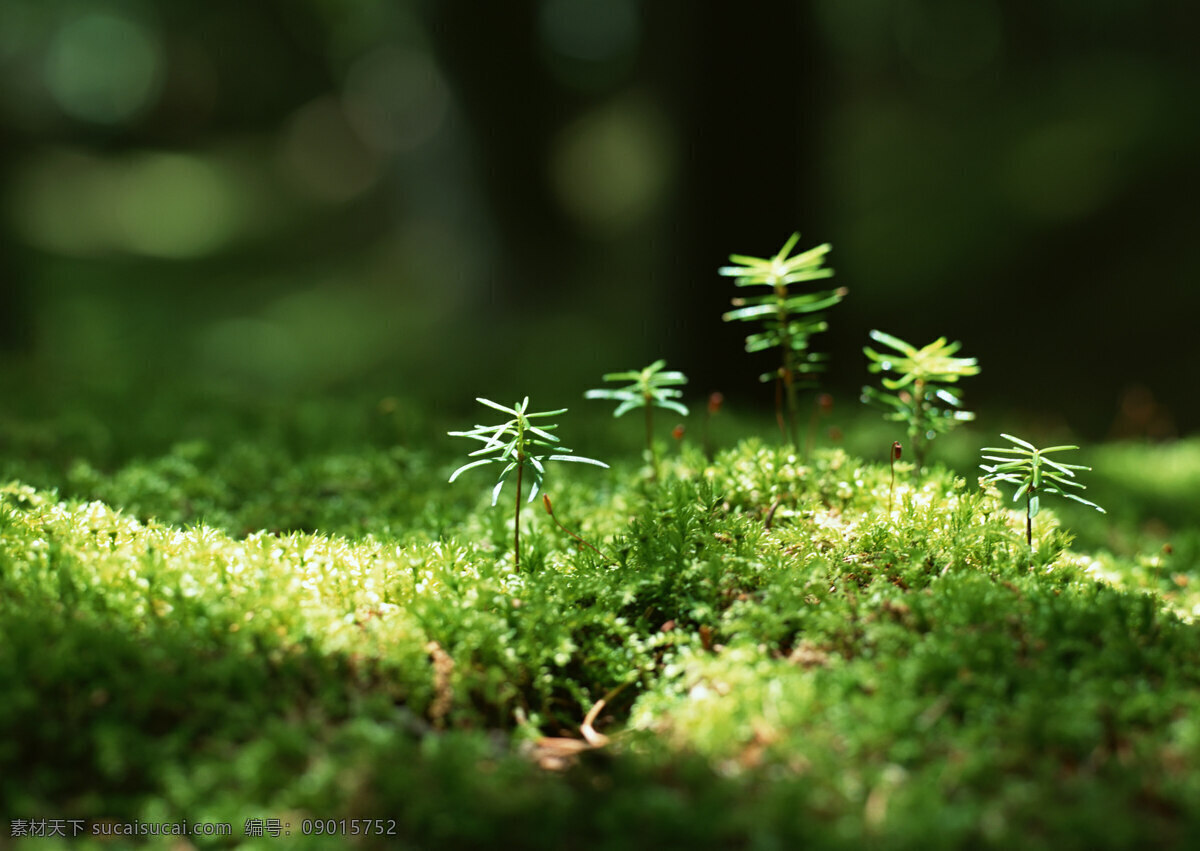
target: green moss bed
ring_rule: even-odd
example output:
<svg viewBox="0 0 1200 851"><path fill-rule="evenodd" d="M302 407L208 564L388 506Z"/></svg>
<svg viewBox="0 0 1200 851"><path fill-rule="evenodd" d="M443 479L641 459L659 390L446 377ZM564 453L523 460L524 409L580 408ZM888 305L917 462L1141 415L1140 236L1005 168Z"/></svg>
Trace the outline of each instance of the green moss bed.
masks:
<svg viewBox="0 0 1200 851"><path fill-rule="evenodd" d="M564 417L564 442L613 464L611 471L565 464L546 475L557 518L602 551L582 549L534 502L523 515L521 573L513 571L511 499L493 509L486 472L445 483L461 460L441 421L392 400L203 424L180 408L143 426L175 440L120 436L100 418L5 419L0 536L0 845L37 848L748 848L1067 848L1192 847L1200 833L1200 555L1200 442L1096 447L1088 490L1111 514L1042 512L1026 547L1023 516L998 492L981 490L970 466L900 469L889 514L889 468L824 442L807 461L769 437L722 438L711 460L690 439L664 446L661 482L647 483L635 442ZM189 822L231 824L230 836L97 837L98 827ZM84 832L71 838L10 839L16 820L79 819ZM618 452L603 456L585 436L592 432Z"/></svg>

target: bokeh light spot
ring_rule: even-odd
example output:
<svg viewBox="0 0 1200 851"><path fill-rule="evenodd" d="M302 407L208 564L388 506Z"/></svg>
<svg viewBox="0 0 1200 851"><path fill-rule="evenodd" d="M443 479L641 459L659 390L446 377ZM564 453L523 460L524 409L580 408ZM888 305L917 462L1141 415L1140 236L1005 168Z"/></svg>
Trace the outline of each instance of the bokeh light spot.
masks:
<svg viewBox="0 0 1200 851"><path fill-rule="evenodd" d="M1101 128L1079 121L1062 121L1038 128L1025 136L1012 150L1003 176L1008 197L1019 209L1031 218L1053 221L1064 221L1080 218L1094 211L1109 197L1115 181L1115 152Z"/></svg>
<svg viewBox="0 0 1200 851"><path fill-rule="evenodd" d="M245 229L245 196L229 169L200 156L152 152L111 159L71 149L54 149L24 163L5 200L8 214L25 241L46 250L82 256L121 251L163 258L195 258L221 249Z"/></svg>
<svg viewBox="0 0 1200 851"><path fill-rule="evenodd" d="M432 137L441 126L449 108L449 90L431 55L426 51L387 46L370 52L355 63L347 74L344 99L346 116L360 137L378 151L388 153L409 151Z"/></svg>
<svg viewBox="0 0 1200 851"><path fill-rule="evenodd" d="M90 12L70 20L56 34L50 46L45 67L45 83L61 109L70 117L101 124L115 124L128 120L151 103L161 89L163 80L163 61L161 49L155 36L148 28L133 19L110 12Z"/></svg>
<svg viewBox="0 0 1200 851"><path fill-rule="evenodd" d="M665 119L652 104L639 97L627 97L589 114L567 128L559 137L552 154L551 180L562 205L586 226L598 231L615 231L639 224L661 198L669 185L675 159Z"/></svg>
<svg viewBox="0 0 1200 851"><path fill-rule="evenodd" d="M567 58L591 62L608 62L630 52L636 45L639 35L637 11L631 0L546 0L542 6L539 18L539 28L545 43L554 51Z"/></svg>
<svg viewBox="0 0 1200 851"><path fill-rule="evenodd" d="M208 254L225 244L240 226L241 219L237 193L230 176L214 165L195 156L161 153L146 153L139 156L127 165L117 196L112 199L116 221L127 251L165 258L191 258Z"/></svg>
<svg viewBox="0 0 1200 851"><path fill-rule="evenodd" d="M367 191L380 176L378 157L364 143L348 120L339 100L331 96L323 96L308 103L292 116L282 138L280 157L285 172L299 192L314 200L330 203L341 203L351 200Z"/></svg>
<svg viewBox="0 0 1200 851"><path fill-rule="evenodd" d="M633 0L544 0L537 20L543 47L543 55L551 74L564 86L585 91L612 89L633 67L641 35L641 23Z"/></svg>

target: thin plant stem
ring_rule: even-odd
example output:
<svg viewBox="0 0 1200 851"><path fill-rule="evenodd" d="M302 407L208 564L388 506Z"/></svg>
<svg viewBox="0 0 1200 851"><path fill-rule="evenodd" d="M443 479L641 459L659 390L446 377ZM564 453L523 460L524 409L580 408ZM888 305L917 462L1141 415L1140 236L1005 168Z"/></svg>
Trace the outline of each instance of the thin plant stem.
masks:
<svg viewBox="0 0 1200 851"><path fill-rule="evenodd" d="M1032 552L1032 516L1030 512L1032 487L1026 492L1026 522L1027 544Z"/></svg>
<svg viewBox="0 0 1200 851"><path fill-rule="evenodd" d="M710 394L707 405L705 417L703 423L703 445L706 458L711 461L714 456L714 449L711 438L710 428L712 419L719 411L723 403L723 395L719 392L714 391Z"/></svg>
<svg viewBox="0 0 1200 851"><path fill-rule="evenodd" d="M609 559L604 553L563 524L557 517L554 512L550 498L547 494L543 494L543 502L545 509L556 525L581 545L590 549L602 558Z"/></svg>
<svg viewBox="0 0 1200 851"><path fill-rule="evenodd" d="M892 512L895 478L895 461L902 455L902 446L898 441L894 441L890 455L891 465L891 482L889 492L889 508L888 512L889 518Z"/></svg>
<svg viewBox="0 0 1200 851"><path fill-rule="evenodd" d="M645 398L644 410L645 412L645 423L647 450L650 461L651 477L652 481L658 481L658 464L653 442L653 430L652 397L648 393Z"/></svg>
<svg viewBox="0 0 1200 851"><path fill-rule="evenodd" d="M820 414L820 407L819 403L815 403L811 415L806 439L804 456L806 460L811 454L813 446L815 433Z"/></svg>
<svg viewBox="0 0 1200 851"><path fill-rule="evenodd" d="M794 374L792 369L790 351L785 356L784 379L784 385L786 392L788 411L789 430L791 443L794 449L800 449L800 444L798 437L798 415L797 410L798 406L795 385Z"/></svg>
<svg viewBox="0 0 1200 851"><path fill-rule="evenodd" d="M519 573L520 543L520 519L522 496L522 476L524 464L524 458L523 454L518 454L516 489L515 516L514 529L514 550L515 570Z"/></svg>
<svg viewBox="0 0 1200 851"><path fill-rule="evenodd" d="M832 410L833 402L832 397L826 393L820 393L815 397L806 439L805 456L806 460L811 454L817 429L821 416L826 415Z"/></svg>
<svg viewBox="0 0 1200 851"><path fill-rule="evenodd" d="M784 498L783 496L779 496L774 501L765 515L764 523L764 527L766 530L770 530L776 513Z"/></svg>
<svg viewBox="0 0 1200 851"><path fill-rule="evenodd" d="M778 376L775 382L775 400L777 424L781 434L781 438L786 444L787 438L787 433L783 403L783 381L782 376Z"/></svg>
<svg viewBox="0 0 1200 851"><path fill-rule="evenodd" d="M786 397L788 429L784 436L785 440L790 439L793 449L800 449L797 431L797 407L794 380L792 336L788 329L788 311L785 301L787 297L787 283L775 283L775 292L778 300L777 317L780 326L782 354L782 368L780 377ZM783 427L783 418L781 410L779 414L781 431ZM779 396L777 392L777 412L781 408Z"/></svg>
<svg viewBox="0 0 1200 851"><path fill-rule="evenodd" d="M917 378L913 385L914 409L917 413L916 426L911 435L914 454L915 466L914 472L919 478L920 470L924 467L925 453L925 443L922 430L925 419L924 414L928 407L925 397L925 379Z"/></svg>

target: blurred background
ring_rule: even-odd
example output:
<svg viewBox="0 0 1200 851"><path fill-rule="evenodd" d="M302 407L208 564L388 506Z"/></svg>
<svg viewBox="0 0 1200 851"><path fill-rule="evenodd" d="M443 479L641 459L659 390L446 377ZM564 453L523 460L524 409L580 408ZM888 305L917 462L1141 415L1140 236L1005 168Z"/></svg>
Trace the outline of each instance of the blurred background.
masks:
<svg viewBox="0 0 1200 851"><path fill-rule="evenodd" d="M857 406L868 330L879 327L919 345L946 334L983 367L965 386L969 408L1085 436L1166 439L1200 427L1195 326L1199 314L1200 66L1194 15L1185 3L1120 0L823 0L734 4L655 0L429 0L0 0L0 364L8 407L31 395L61 405L91 394L133 400L166 385L220 386L238 394L310 399L367 389L464 411L478 394L506 401L530 393L537 408L572 405L608 371L638 368L661 356L691 376L694 403L715 389L740 406L770 411L774 393L755 378L773 359L742 353L746 325L720 322L734 287L715 272L731 252L770 256L798 229L802 248L831 241L835 282L851 291L814 345L833 356L826 384L841 407Z"/></svg>

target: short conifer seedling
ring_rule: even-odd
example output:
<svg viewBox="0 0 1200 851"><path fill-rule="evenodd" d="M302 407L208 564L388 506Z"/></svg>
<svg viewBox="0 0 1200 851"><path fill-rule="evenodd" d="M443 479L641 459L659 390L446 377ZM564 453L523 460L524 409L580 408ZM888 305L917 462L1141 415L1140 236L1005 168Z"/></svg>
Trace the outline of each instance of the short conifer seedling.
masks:
<svg viewBox="0 0 1200 851"><path fill-rule="evenodd" d="M1079 449L1077 445L1063 445L1039 449L1029 442L1007 434L1001 434L1014 446L1001 448L986 447L981 451L1001 454L983 456L984 460L996 462L993 466L979 465L988 475L980 478L981 484L1010 483L1018 486L1013 502L1017 502L1024 495L1026 507L1026 531L1027 543L1032 550L1032 520L1040 511L1040 499L1043 494L1055 494L1107 513L1100 506L1064 489L1068 487L1082 489L1086 487L1075 480L1075 470L1092 470L1088 466L1060 463L1045 457L1049 453Z"/></svg>
<svg viewBox="0 0 1200 851"><path fill-rule="evenodd" d="M776 382L776 414L781 432L793 447L799 448L797 390L804 383L815 383L815 377L824 367L825 355L809 350L812 336L829 328L822 311L839 303L848 291L842 288L800 293L789 289L791 285L831 277L834 271L824 266L825 256L832 246L824 244L790 257L788 256L799 240L799 233L794 233L774 257L762 258L731 254L730 261L737 265L720 267L719 274L735 278L737 287L765 286L770 289L769 293L732 299L735 309L723 314L724 321L753 321L762 323L763 330L747 336L745 348L748 353L775 348L780 351L780 367L759 376L762 382Z"/></svg>
<svg viewBox="0 0 1200 851"><path fill-rule="evenodd" d="M684 416L688 416L688 408L676 400L682 396L682 391L675 388L687 383L687 377L680 371L663 371L667 361L660 359L643 369L605 374L602 380L617 382L630 382L627 386L619 388L604 388L588 390L585 394L585 398L614 400L619 403L614 412L614 417L619 417L631 410L641 407L644 411L645 425L646 453L653 481L658 479L658 464L653 442L653 408L658 407L674 411Z"/></svg>
<svg viewBox="0 0 1200 851"><path fill-rule="evenodd" d="M891 348L891 352L881 353L864 346L864 352L869 359L868 370L873 373L895 372L899 378L881 377L882 388L863 386L862 401L877 404L885 409L884 419L905 423L917 471L924 465L927 443L963 422L975 419L973 413L962 409L961 398L944 385L956 383L962 377L976 375L980 370L975 358L952 357L962 347L960 342L948 343L944 337L919 349L900 339L877 330L871 330L870 339Z"/></svg>
<svg viewBox="0 0 1200 851"><path fill-rule="evenodd" d="M567 409L528 413L529 397L525 398L510 409L485 398L477 398L478 402L510 416L508 420L498 425L477 425L469 431L452 431L447 434L481 441L484 445L469 456L485 456L461 466L450 475L449 482L454 482L459 475L472 468L489 464L500 464L502 468L493 491L492 506L496 505L503 486L511 472L516 471L516 491L514 525L514 566L519 570L520 546L520 518L524 474L527 467L533 480L527 501L532 501L541 487L547 461L564 461L585 463L607 468L607 464L597 460L571 454L572 450L559 444L558 438L552 433L557 424L532 425L531 420L556 416L566 413Z"/></svg>

